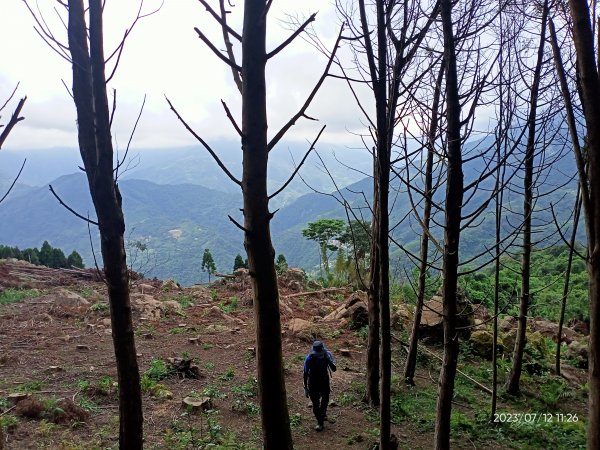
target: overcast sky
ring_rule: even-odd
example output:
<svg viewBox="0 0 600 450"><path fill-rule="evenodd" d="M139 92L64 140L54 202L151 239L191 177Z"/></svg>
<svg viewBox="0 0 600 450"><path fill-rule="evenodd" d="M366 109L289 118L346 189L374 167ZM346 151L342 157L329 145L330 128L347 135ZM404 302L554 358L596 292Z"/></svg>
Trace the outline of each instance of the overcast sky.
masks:
<svg viewBox="0 0 600 450"><path fill-rule="evenodd" d="M128 40L117 75L109 86L117 90L118 106L113 135L120 149L125 146L143 97L147 95L146 106L134 143L137 148L182 146L196 143L169 110L163 95L168 96L197 132L208 139L236 138L219 100L224 99L240 122L241 105L228 68L207 49L193 30L196 25L212 38L219 48L223 48L219 28L197 0L166 0L158 13L139 22ZM18 125L4 145L8 149L76 147L75 113L73 104L61 80L71 87L71 65L50 49L34 31L34 21L22 0L0 0L0 41L2 45L2 65L0 69L0 98L4 99L20 81L18 96L29 96L23 112L26 120ZM268 63L269 127L272 136L300 106L323 70L326 58L300 39ZM329 79L307 113L328 126L322 141L332 143L351 142L355 140L347 130L361 129L360 116L345 85L338 80ZM287 13L305 18L313 12L319 11L314 27L320 38L331 47L339 30L339 23L330 0L273 0L268 29L268 49L272 49L290 34L284 23ZM138 0L107 0L104 20L105 28L105 54L110 53L135 15ZM47 22L66 43L66 32L53 8L58 4L51 0L29 0L32 7L41 9ZM305 121L293 128L290 140L313 139L321 125ZM241 32L242 0L237 0L229 19L232 26ZM161 3L156 0L145 0L144 9L150 11ZM4 110L3 123L10 111ZM217 8L217 0L208 0ZM8 109L12 109L17 102L13 101Z"/></svg>

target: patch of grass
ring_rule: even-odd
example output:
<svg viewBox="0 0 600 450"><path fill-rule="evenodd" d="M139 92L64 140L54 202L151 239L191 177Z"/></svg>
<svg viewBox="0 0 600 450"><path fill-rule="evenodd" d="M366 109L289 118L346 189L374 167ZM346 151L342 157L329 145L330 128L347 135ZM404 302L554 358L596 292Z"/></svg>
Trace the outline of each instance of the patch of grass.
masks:
<svg viewBox="0 0 600 450"><path fill-rule="evenodd" d="M100 302L96 302L90 307L90 311L95 312L105 312L109 310L109 306L108 303Z"/></svg>
<svg viewBox="0 0 600 450"><path fill-rule="evenodd" d="M392 422L397 424L405 420L415 423L420 431L427 432L433 431L436 412L437 393L434 386L428 386L423 388L419 388L410 386L405 386L397 391L391 400L391 408Z"/></svg>
<svg viewBox="0 0 600 450"><path fill-rule="evenodd" d="M340 293L336 293L331 296L333 300L340 302L342 302L344 300L344 296Z"/></svg>
<svg viewBox="0 0 600 450"><path fill-rule="evenodd" d="M234 311L238 308L238 304L239 300L236 296L232 296L227 303L221 302L219 303L219 307L221 311L228 314Z"/></svg>
<svg viewBox="0 0 600 450"><path fill-rule="evenodd" d="M296 413L290 416L290 425L292 429L296 429L300 427L301 425L302 419L300 414L298 413Z"/></svg>
<svg viewBox="0 0 600 450"><path fill-rule="evenodd" d="M544 376L539 388L539 394L541 401L550 407L556 407L563 400L574 396L567 383L564 379L554 376Z"/></svg>
<svg viewBox="0 0 600 450"><path fill-rule="evenodd" d="M185 333L184 332L188 329L185 327L175 326L177 327L172 328L167 332L172 335L173 335Z"/></svg>
<svg viewBox="0 0 600 450"><path fill-rule="evenodd" d="M300 296L298 299L298 308L302 310L304 309L305 305L306 298L304 296Z"/></svg>
<svg viewBox="0 0 600 450"><path fill-rule="evenodd" d="M212 385L208 385L199 393L203 396L210 397L208 398L215 399L221 399L226 397L226 394L222 393L218 388ZM190 396L193 396L194 394L198 395L197 394L194 390Z"/></svg>
<svg viewBox="0 0 600 450"><path fill-rule="evenodd" d="M99 412L100 412L100 407L93 401L87 397L85 396L81 396L78 401L79 406L89 413L95 414Z"/></svg>
<svg viewBox="0 0 600 450"><path fill-rule="evenodd" d="M17 387L16 390L17 392L30 393L37 392L41 390L44 384L40 381L32 381L23 384Z"/></svg>
<svg viewBox="0 0 600 450"><path fill-rule="evenodd" d="M355 402L356 398L355 395L350 392L343 392L336 398L336 402L339 406L343 407L348 406Z"/></svg>
<svg viewBox="0 0 600 450"><path fill-rule="evenodd" d="M202 349L205 350L209 350L214 347L213 346L213 345L209 343L203 343L202 345Z"/></svg>
<svg viewBox="0 0 600 450"><path fill-rule="evenodd" d="M110 376L105 375L103 376L102 376L98 382L98 386L100 391L106 395L110 394L111 390L114 388L115 382Z"/></svg>
<svg viewBox="0 0 600 450"><path fill-rule="evenodd" d="M215 368L215 364L214 363L209 361L204 364L204 367L209 370L213 370Z"/></svg>
<svg viewBox="0 0 600 450"><path fill-rule="evenodd" d="M232 410L243 413L249 416L256 416L260 411L260 407L250 399L256 397L257 393L257 384L254 379L250 378L246 383L234 386L230 389L233 396Z"/></svg>
<svg viewBox="0 0 600 450"><path fill-rule="evenodd" d="M255 397L258 392L257 383L255 379L249 378L246 383L239 385L233 386L231 389L232 393L235 395L243 396L244 398Z"/></svg>
<svg viewBox="0 0 600 450"><path fill-rule="evenodd" d="M219 297L218 293L215 289L211 289L209 294L211 298L213 301L217 301Z"/></svg>
<svg viewBox="0 0 600 450"><path fill-rule="evenodd" d="M164 360L155 358L151 361L151 365L142 376L140 382L142 391L147 392L151 392L156 386L158 382L170 376L171 373L166 364Z"/></svg>
<svg viewBox="0 0 600 450"><path fill-rule="evenodd" d="M19 423L19 419L18 417L11 414L7 414L3 416L0 416L0 427L6 431L10 431L17 427Z"/></svg>
<svg viewBox="0 0 600 450"><path fill-rule="evenodd" d="M228 368L219 378L220 380L225 381L231 381L235 376L235 372L233 368Z"/></svg>
<svg viewBox="0 0 600 450"><path fill-rule="evenodd" d="M75 381L74 385L79 391L83 392L87 391L90 387L91 386L91 382L89 380L79 379Z"/></svg>
<svg viewBox="0 0 600 450"><path fill-rule="evenodd" d="M194 304L194 300L192 296L191 296L187 294L181 293L175 298L175 302L176 301L181 305L182 309L186 309Z"/></svg>
<svg viewBox="0 0 600 450"><path fill-rule="evenodd" d="M362 327L355 331L356 336L360 338L361 340L366 341L367 341L368 338L369 328L367 324L366 326Z"/></svg>
<svg viewBox="0 0 600 450"><path fill-rule="evenodd" d="M78 290L79 294L80 295L86 299L91 297L94 296L95 292L92 288L85 286L83 287L82 287Z"/></svg>
<svg viewBox="0 0 600 450"><path fill-rule="evenodd" d="M39 424L38 427L38 433L42 435L42 436L46 436L50 435L57 426L56 424L45 419L42 419Z"/></svg>
<svg viewBox="0 0 600 450"><path fill-rule="evenodd" d="M7 305L20 302L25 299L32 298L36 298L41 295L40 291L36 289L14 289L10 288L8 289L4 289L0 294L0 305Z"/></svg>

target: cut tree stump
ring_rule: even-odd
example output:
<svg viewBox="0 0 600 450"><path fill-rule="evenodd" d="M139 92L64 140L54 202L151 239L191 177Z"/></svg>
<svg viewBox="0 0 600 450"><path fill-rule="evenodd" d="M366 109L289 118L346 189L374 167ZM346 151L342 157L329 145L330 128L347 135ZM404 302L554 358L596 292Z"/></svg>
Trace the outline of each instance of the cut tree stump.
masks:
<svg viewBox="0 0 600 450"><path fill-rule="evenodd" d="M193 398L195 397L185 397L182 401L182 406L187 410L192 413L197 413L202 411L206 411L214 408L214 406L211 398L209 397Z"/></svg>

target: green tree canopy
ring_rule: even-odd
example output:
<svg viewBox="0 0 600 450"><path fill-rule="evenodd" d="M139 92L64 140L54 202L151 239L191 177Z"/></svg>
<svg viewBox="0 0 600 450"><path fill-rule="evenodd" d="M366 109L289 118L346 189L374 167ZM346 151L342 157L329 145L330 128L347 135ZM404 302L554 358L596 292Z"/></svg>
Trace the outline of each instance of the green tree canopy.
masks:
<svg viewBox="0 0 600 450"><path fill-rule="evenodd" d="M284 255L283 254L279 254L276 261L275 265L277 273L280 275L285 272L286 272L288 268L288 264L286 259Z"/></svg>
<svg viewBox="0 0 600 450"><path fill-rule="evenodd" d="M216 270L216 265L209 249L205 249L204 252L202 262L202 267L201 265L202 271L203 271L207 273L209 278L209 283L210 281L211 275L215 273L217 269Z"/></svg>
<svg viewBox="0 0 600 450"><path fill-rule="evenodd" d="M329 261L327 251L335 251L338 247L332 243L335 240L339 240L344 230L345 222L340 219L320 219L315 222L310 222L306 228L302 230L302 235L307 239L316 241L319 244L321 257L321 264L325 271L327 278L329 278Z"/></svg>
<svg viewBox="0 0 600 450"><path fill-rule="evenodd" d="M52 251L53 249L51 245L50 245L48 241L44 241L40 250L39 259L40 264L49 267L53 267L51 266L53 259Z"/></svg>
<svg viewBox="0 0 600 450"><path fill-rule="evenodd" d="M57 248L53 248L52 251L51 262L49 267L56 268L66 268L67 266L67 259L64 253L61 249Z"/></svg>
<svg viewBox="0 0 600 450"><path fill-rule="evenodd" d="M69 255L67 259L67 263L68 267L84 268L85 267L83 263L82 257L80 255L77 251L73 250L73 252Z"/></svg>
<svg viewBox="0 0 600 450"><path fill-rule="evenodd" d="M244 261L243 257L239 254L237 254L234 261L233 269L234 271L240 268L247 268L247 262Z"/></svg>

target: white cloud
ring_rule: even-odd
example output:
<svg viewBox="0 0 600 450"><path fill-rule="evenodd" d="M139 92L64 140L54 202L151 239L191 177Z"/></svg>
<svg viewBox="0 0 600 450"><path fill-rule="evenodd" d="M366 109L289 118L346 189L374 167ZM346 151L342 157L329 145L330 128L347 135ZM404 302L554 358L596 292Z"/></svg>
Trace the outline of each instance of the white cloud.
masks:
<svg viewBox="0 0 600 450"><path fill-rule="evenodd" d="M196 142L182 127L168 107L163 95L168 95L181 113L200 134L208 139L235 138L235 134L222 108L220 100L225 99L236 118L240 119L241 105L229 69L210 52L192 29L197 26L217 43L221 42L221 31L197 0L166 0L159 13L140 21L128 40L117 74L109 86L117 90L118 108L113 133L121 148L125 146L143 98L147 94L146 108L137 131L135 145L139 147L157 147L185 145ZM61 81L71 85L70 64L48 48L33 29L34 21L21 0L2 0L0 20L0 39L4 64L0 70L0 97L6 96L17 82L22 82L17 95L29 95L23 114L27 117L15 130L6 145L10 148L40 148L57 145L76 146L75 114L72 102ZM270 133L274 134L288 118L296 112L322 72L327 59L300 38L268 64ZM328 80L308 113L329 126L323 140L338 142L352 140L345 130L361 127L360 116L348 91L341 81ZM274 2L270 17L267 46L272 49L292 33L281 25L288 14L303 17L319 10L314 28L330 48L339 30L333 6L321 0L281 0ZM105 12L105 51L107 55L116 46L135 13L138 2L108 0ZM59 39L66 40L66 32L53 9L57 3L52 0L36 0ZM303 120L291 130L290 139L313 139L321 125ZM230 24L241 31L242 7L235 7L230 15ZM146 0L145 7L149 10L160 2L156 0Z"/></svg>

